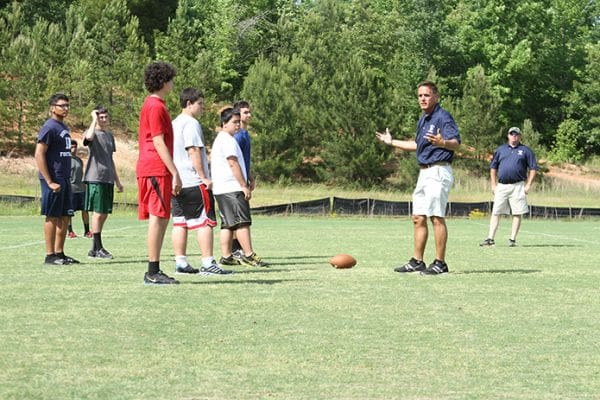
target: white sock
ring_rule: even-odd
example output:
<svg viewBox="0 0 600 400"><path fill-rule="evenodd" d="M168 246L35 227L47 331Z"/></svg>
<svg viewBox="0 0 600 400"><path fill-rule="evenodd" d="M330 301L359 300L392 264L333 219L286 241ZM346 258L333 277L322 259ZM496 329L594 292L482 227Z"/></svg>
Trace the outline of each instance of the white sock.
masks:
<svg viewBox="0 0 600 400"><path fill-rule="evenodd" d="M187 258L184 254L183 256L177 256L175 257L176 265L178 266L185 267L187 264L188 266Z"/></svg>
<svg viewBox="0 0 600 400"><path fill-rule="evenodd" d="M212 256L208 257L203 257L202 260L202 265L206 268L210 267L215 261L214 257Z"/></svg>

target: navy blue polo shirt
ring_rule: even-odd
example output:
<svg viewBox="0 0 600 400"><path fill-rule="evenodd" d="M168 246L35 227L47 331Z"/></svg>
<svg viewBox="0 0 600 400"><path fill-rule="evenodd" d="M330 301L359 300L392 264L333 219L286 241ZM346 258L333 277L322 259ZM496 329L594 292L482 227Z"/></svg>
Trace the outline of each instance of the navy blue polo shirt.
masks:
<svg viewBox="0 0 600 400"><path fill-rule="evenodd" d="M516 147L512 147L507 143L498 147L490 164L490 169L496 169L498 181L504 184L510 184L527 180L528 170L537 170L538 168L535 156L530 148L520 143Z"/></svg>
<svg viewBox="0 0 600 400"><path fill-rule="evenodd" d="M425 137L426 134L437 134L439 128L444 140L456 139L460 143L460 135L456 124L452 116L437 104L431 114L423 114L419 120L417 126L416 139L417 147L416 152L417 162L421 165L426 165L438 162L445 162L452 163L454 152L450 150L433 145Z"/></svg>

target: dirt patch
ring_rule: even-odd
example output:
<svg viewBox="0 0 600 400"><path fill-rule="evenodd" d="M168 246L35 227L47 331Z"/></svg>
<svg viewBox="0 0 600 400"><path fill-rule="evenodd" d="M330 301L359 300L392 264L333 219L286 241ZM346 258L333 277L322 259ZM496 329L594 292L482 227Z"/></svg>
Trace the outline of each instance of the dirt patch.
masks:
<svg viewBox="0 0 600 400"><path fill-rule="evenodd" d="M115 136L117 151L114 156L117 167L119 171L123 171L128 176L135 175L135 170L138 154L137 141L134 142L126 138ZM14 152L0 158L0 172L17 175L28 174L37 170L35 160L33 156L21 156L18 152ZM78 141L78 155L87 163L88 154L87 147L83 146L83 132L71 131L71 137Z"/></svg>
<svg viewBox="0 0 600 400"><path fill-rule="evenodd" d="M550 166L544 176L552 178L561 181L566 181L572 184L583 187L587 189L600 189L600 172L594 171L589 168L584 167L572 164L564 164L559 167L557 166Z"/></svg>

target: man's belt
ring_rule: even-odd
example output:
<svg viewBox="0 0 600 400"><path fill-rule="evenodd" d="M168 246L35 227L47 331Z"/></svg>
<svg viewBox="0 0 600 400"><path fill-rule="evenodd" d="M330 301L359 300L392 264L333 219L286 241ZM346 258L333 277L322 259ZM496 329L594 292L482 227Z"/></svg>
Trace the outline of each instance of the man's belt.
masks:
<svg viewBox="0 0 600 400"><path fill-rule="evenodd" d="M429 164L419 164L420 169L425 169L430 168L436 166L448 166L451 164L448 162L443 161L440 161Z"/></svg>
<svg viewBox="0 0 600 400"><path fill-rule="evenodd" d="M516 184L514 183L524 182L520 180L514 181L499 180L499 183L504 184Z"/></svg>

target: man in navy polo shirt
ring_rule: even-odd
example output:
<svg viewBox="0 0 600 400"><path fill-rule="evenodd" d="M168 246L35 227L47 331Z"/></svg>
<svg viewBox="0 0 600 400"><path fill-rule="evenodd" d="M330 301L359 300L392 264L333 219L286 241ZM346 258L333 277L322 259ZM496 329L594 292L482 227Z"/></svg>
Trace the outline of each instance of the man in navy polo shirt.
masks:
<svg viewBox="0 0 600 400"><path fill-rule="evenodd" d="M413 193L413 211L412 219L414 227L414 256L404 265L393 270L402 273L419 272L423 275L436 275L448 272L448 266L445 261L446 246L448 234L445 222L445 215L449 192L454 180L451 165L454 156L454 152L460 145L461 140L457 126L450 114L439 106L439 95L436 85L430 81L424 81L418 85L418 97L419 105L423 113L418 122L415 140L393 140L388 128L384 133L376 133L377 138L384 143L406 151L416 151L416 156L420 169L417 185ZM428 236L428 217L432 221L436 250L436 259L427 267L423 259Z"/></svg>
<svg viewBox="0 0 600 400"><path fill-rule="evenodd" d="M521 143L521 130L517 127L511 127L508 132L508 142L498 147L490 164L490 171L491 187L494 194L494 202L488 236L479 246L495 246L494 238L499 224L500 214L513 214L511 234L508 244L511 248L516 246L516 238L521 225L522 215L529 211L526 196L530 189L536 175L537 165L535 156L532 150Z"/></svg>
<svg viewBox="0 0 600 400"><path fill-rule="evenodd" d="M35 159L38 169L41 188L41 214L45 216L44 232L46 251L45 264L56 265L63 265L79 263L79 261L64 254L64 247L69 219L73 214L70 179L71 167L71 140L69 128L63 123L69 112L69 99L65 94L57 93L50 98L49 103L51 117L45 122L38 133L35 151Z"/></svg>

